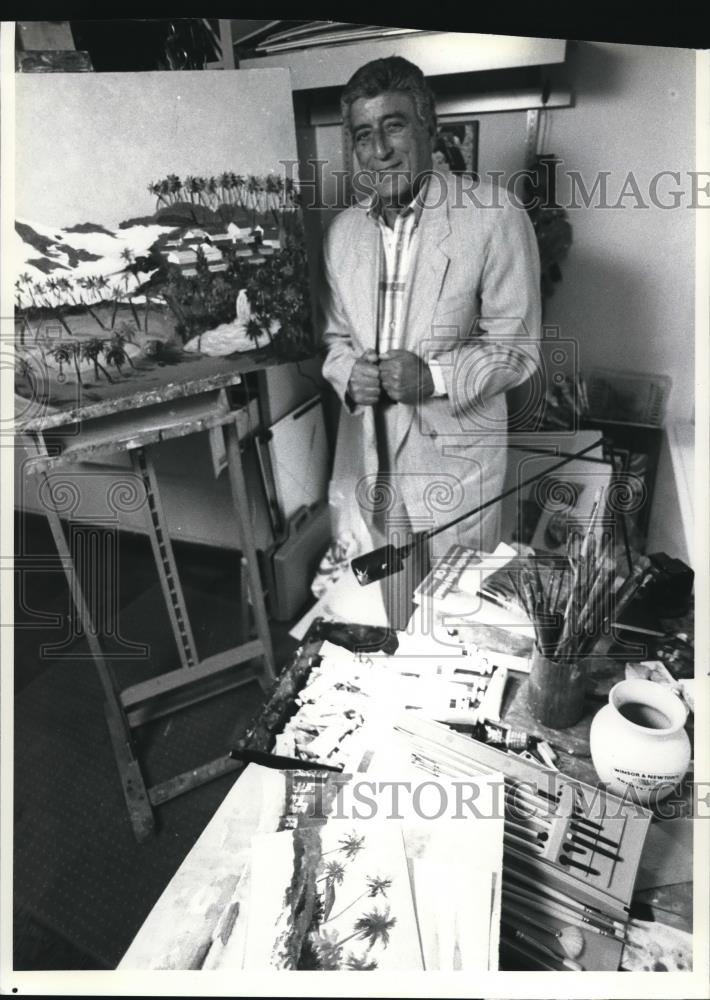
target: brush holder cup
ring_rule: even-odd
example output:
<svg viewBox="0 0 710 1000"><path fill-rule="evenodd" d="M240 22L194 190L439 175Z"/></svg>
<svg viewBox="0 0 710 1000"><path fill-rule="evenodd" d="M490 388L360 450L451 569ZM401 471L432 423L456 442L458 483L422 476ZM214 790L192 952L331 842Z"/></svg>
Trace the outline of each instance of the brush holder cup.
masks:
<svg viewBox="0 0 710 1000"><path fill-rule="evenodd" d="M583 661L575 659L552 660L545 657L535 648L532 659L527 688L528 707L536 721L552 729L565 729L572 726L580 720L583 714L586 680L586 671Z"/></svg>
<svg viewBox="0 0 710 1000"><path fill-rule="evenodd" d="M688 768L691 755L690 741L684 727L687 719L687 708L672 691L653 681L640 679L621 681L611 689L608 704L595 715L590 732L590 749L593 763L599 777L611 792L624 797L632 790L640 803L647 806L669 794L683 778Z"/></svg>

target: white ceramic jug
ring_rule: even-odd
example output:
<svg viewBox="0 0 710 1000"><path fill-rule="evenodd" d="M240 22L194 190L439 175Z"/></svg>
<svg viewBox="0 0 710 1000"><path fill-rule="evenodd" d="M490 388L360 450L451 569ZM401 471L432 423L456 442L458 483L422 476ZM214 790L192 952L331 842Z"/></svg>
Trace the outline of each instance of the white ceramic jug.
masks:
<svg viewBox="0 0 710 1000"><path fill-rule="evenodd" d="M668 795L686 773L691 755L690 741L684 727L687 719L687 709L681 700L669 689L653 681L640 679L629 679L616 684L610 691L608 704L597 713L592 722L590 733L590 747L593 764L601 781L608 785L610 791L623 797L633 789L639 802L645 805L652 804Z"/></svg>

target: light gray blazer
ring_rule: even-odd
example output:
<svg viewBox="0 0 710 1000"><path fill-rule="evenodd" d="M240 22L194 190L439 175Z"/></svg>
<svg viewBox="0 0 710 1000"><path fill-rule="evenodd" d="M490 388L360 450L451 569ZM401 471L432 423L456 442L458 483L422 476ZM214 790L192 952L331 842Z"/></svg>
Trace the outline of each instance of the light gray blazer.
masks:
<svg viewBox="0 0 710 1000"><path fill-rule="evenodd" d="M424 399L419 405L396 404L388 412L388 432L396 462L395 491L419 526L438 524L494 495L502 486L505 469L506 413L505 391L524 382L539 365L540 310L539 257L535 235L525 210L511 203L506 192L485 185L466 191L466 178L433 174L428 186L417 237L418 245L409 278L403 347L440 364L448 395ZM325 236L323 250L324 278L321 291L322 336L326 354L322 372L343 401L337 449L347 448L347 482L334 485L347 496L355 493L364 516L368 521L368 496L378 467L372 407L349 409L344 397L354 362L365 350L375 349L381 240L378 226L360 204L344 211L333 220ZM438 477L439 495L452 491L451 503L432 502L432 477ZM336 453L334 476L343 476L343 456ZM456 535L462 542L475 524L471 520Z"/></svg>

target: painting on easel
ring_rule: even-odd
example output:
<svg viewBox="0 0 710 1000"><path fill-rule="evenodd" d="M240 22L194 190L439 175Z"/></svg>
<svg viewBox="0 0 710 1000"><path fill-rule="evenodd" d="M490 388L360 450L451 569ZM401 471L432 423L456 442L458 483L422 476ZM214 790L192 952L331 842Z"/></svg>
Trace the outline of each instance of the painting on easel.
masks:
<svg viewBox="0 0 710 1000"><path fill-rule="evenodd" d="M254 350L301 358L313 352L307 269L295 166L295 133L287 73L279 71L227 73L62 74L20 76L17 85L17 213L14 248L17 391L35 399L39 389L61 398L63 385L99 390L117 382L140 383L142 373L204 356L225 356Z"/></svg>

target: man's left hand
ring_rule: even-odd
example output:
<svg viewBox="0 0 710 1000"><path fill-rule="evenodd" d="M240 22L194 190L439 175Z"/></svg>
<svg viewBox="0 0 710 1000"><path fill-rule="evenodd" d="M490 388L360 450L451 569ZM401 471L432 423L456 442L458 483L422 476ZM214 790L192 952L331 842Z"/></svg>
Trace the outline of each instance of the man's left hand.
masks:
<svg viewBox="0 0 710 1000"><path fill-rule="evenodd" d="M432 395L434 391L434 382L428 365L415 353L399 349L390 351L380 356L380 376L381 384L389 397L396 402L415 404Z"/></svg>

